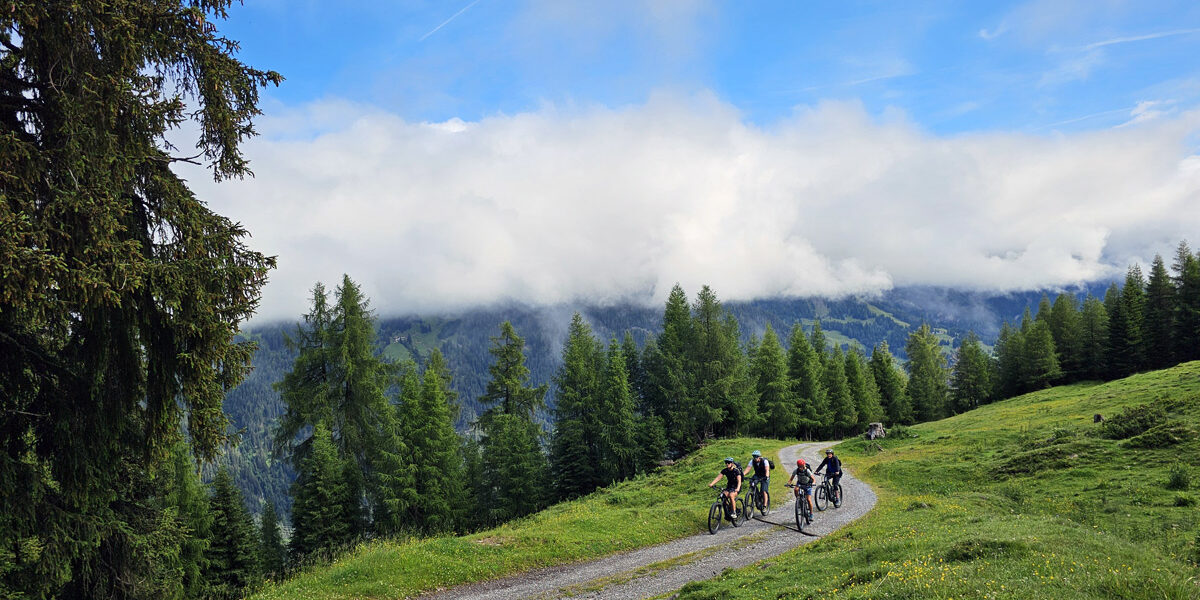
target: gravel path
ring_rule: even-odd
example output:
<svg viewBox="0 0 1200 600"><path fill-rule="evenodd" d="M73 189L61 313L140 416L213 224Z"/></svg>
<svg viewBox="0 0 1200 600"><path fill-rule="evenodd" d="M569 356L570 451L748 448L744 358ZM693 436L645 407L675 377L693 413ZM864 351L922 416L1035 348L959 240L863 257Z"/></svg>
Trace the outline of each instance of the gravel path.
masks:
<svg viewBox="0 0 1200 600"><path fill-rule="evenodd" d="M422 597L429 600L534 598L543 599L564 597L618 599L651 597L676 590L689 582L715 577L724 569L745 566L776 555L825 535L865 514L876 504L876 496L869 486L853 477L847 468L841 482L846 498L843 506L816 513L813 524L802 534L796 530L790 492L784 485L799 456L815 465L823 458L819 453L826 443L801 443L781 450L777 473L772 476L772 498L789 498L785 504L776 505L765 520L758 518L735 529L724 525L714 536L706 533L590 561L535 570L513 576L459 587Z"/></svg>

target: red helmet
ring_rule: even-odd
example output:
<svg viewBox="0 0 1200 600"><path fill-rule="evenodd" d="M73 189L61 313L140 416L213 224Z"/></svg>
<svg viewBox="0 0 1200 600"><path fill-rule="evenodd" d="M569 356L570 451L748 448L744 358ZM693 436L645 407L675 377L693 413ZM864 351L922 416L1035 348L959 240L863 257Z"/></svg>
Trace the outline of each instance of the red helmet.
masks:
<svg viewBox="0 0 1200 600"><path fill-rule="evenodd" d="M796 464L797 464L798 467L804 467L806 463L805 462L803 459L798 459Z"/></svg>

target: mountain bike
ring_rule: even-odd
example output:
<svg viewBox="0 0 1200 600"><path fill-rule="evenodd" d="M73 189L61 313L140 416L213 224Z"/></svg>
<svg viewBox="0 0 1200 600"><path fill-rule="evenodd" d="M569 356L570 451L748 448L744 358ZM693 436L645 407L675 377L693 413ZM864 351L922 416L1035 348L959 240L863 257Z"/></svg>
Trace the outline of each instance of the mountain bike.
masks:
<svg viewBox="0 0 1200 600"><path fill-rule="evenodd" d="M765 480L761 480L757 478L751 478L749 485L748 496L752 501L748 503L751 513L756 508L764 518L769 513L770 507L770 503L769 490L765 489Z"/></svg>
<svg viewBox="0 0 1200 600"><path fill-rule="evenodd" d="M708 518L708 529L711 534L715 534L720 528L722 523L725 519L725 515L729 514L730 503L724 489L720 488L716 499L710 507ZM738 518L730 520L734 527L739 527L743 521L748 518L746 512L743 499L739 496L733 506Z"/></svg>
<svg viewBox="0 0 1200 600"><path fill-rule="evenodd" d="M795 501L794 505L796 522L798 531L803 532L805 527L812 524L812 509L809 504L808 499L808 493L805 487L795 484L785 484L785 487L797 489L798 493L795 496Z"/></svg>
<svg viewBox="0 0 1200 600"><path fill-rule="evenodd" d="M842 487L840 483L835 486L832 482L832 478L828 473L824 473L822 483L814 491L814 499L816 507L818 511L825 511L831 501L835 508L841 507L842 499Z"/></svg>

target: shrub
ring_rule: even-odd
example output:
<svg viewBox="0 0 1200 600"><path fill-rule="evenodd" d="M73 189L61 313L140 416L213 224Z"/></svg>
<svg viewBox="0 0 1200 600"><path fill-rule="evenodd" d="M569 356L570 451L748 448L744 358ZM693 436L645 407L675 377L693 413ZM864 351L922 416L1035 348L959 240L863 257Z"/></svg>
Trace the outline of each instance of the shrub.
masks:
<svg viewBox="0 0 1200 600"><path fill-rule="evenodd" d="M1117 440L1130 438L1145 432L1155 426L1164 422L1166 418L1166 412L1161 405L1153 404L1145 404L1134 407L1126 408L1119 414L1103 422L1100 428L1101 433L1104 437Z"/></svg>
<svg viewBox="0 0 1200 600"><path fill-rule="evenodd" d="M1167 489L1174 490L1188 490L1191 484L1191 474L1188 468L1181 463L1175 463L1170 469L1168 473L1168 480L1166 485Z"/></svg>
<svg viewBox="0 0 1200 600"><path fill-rule="evenodd" d="M1187 494L1177 494L1174 499L1174 506L1179 507L1187 507L1194 506L1196 502L1195 498Z"/></svg>
<svg viewBox="0 0 1200 600"><path fill-rule="evenodd" d="M1153 427L1141 434L1133 437L1122 443L1122 447L1134 449L1148 449L1163 448L1184 442L1195 437L1196 433L1185 425L1178 423L1165 423Z"/></svg>

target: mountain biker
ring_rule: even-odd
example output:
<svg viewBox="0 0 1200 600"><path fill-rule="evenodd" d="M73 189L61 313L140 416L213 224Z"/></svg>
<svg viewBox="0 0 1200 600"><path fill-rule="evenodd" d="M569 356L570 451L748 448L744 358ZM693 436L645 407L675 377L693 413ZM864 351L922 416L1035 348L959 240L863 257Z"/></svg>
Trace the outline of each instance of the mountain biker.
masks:
<svg viewBox="0 0 1200 600"><path fill-rule="evenodd" d="M750 479L750 483L761 482L760 489L763 495L763 505L766 506L766 500L768 496L768 491L770 479L770 463L769 459L763 457L759 450L752 451L752 457L745 470L743 475L748 475L753 468L755 474Z"/></svg>
<svg viewBox="0 0 1200 600"><path fill-rule="evenodd" d="M813 486L815 482L815 478L809 465L802 459L797 459L797 468L793 471L791 476L788 481L790 485L794 479L796 483L794 490L795 495L799 497L803 488L809 507L810 515L813 511L812 498Z"/></svg>
<svg viewBox="0 0 1200 600"><path fill-rule="evenodd" d="M735 503L737 495L740 491L742 480L742 472L741 468L731 456L724 459L725 466L709 485L710 488L714 487L722 477L727 477L727 482L726 487L721 494L729 498L727 518L732 521L736 521L738 517L736 511L736 505Z"/></svg>
<svg viewBox="0 0 1200 600"><path fill-rule="evenodd" d="M831 483L835 492L839 496L834 499L836 504L841 502L839 484L842 474L842 469L840 460L835 455L833 449L825 449L825 458L820 464L816 470L816 474L819 475L824 467L828 476L832 479Z"/></svg>

